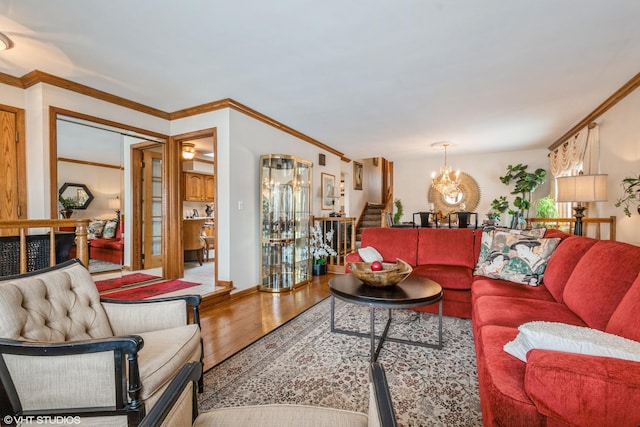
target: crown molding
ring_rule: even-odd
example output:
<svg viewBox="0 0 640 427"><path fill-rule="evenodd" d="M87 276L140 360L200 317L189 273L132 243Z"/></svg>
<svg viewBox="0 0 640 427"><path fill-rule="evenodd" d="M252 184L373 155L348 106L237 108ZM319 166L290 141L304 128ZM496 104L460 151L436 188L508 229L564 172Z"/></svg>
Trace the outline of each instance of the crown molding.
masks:
<svg viewBox="0 0 640 427"><path fill-rule="evenodd" d="M608 98L593 111L576 125L547 148L552 151L563 144L582 129L590 124L600 116L627 96L640 86L640 73L638 73Z"/></svg>
<svg viewBox="0 0 640 427"><path fill-rule="evenodd" d="M167 120L175 120L227 108L233 109L242 113L331 153L343 159L343 153L280 122L230 98L220 100L180 110L170 113L121 97L102 91L37 70L35 70L19 78L0 72L0 82L9 85L25 89L40 83L44 83L127 108Z"/></svg>

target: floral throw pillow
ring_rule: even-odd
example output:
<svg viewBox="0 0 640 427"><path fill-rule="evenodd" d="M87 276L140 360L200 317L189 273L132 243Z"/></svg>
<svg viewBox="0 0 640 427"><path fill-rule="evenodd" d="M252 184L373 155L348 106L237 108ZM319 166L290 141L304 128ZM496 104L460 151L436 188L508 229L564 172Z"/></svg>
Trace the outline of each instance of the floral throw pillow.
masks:
<svg viewBox="0 0 640 427"><path fill-rule="evenodd" d="M118 220L116 219L112 219L107 221L103 231L102 237L107 238L114 238L116 234L116 232L118 225Z"/></svg>
<svg viewBox="0 0 640 427"><path fill-rule="evenodd" d="M532 286L537 286L543 281L543 275L550 257L559 243L561 238L537 238L530 236L507 233L496 233L492 242L490 253L482 264L476 270L475 274Z"/></svg>
<svg viewBox="0 0 640 427"><path fill-rule="evenodd" d="M543 238L546 231L544 227L525 230L511 229L503 227L491 226L485 226L482 231L480 251L477 264L476 265L476 272L486 259L490 252L493 240L496 233L508 233L520 235L526 235L538 238Z"/></svg>
<svg viewBox="0 0 640 427"><path fill-rule="evenodd" d="M94 239L102 237L102 236L106 221L104 220L92 220L89 224L87 230L87 239Z"/></svg>

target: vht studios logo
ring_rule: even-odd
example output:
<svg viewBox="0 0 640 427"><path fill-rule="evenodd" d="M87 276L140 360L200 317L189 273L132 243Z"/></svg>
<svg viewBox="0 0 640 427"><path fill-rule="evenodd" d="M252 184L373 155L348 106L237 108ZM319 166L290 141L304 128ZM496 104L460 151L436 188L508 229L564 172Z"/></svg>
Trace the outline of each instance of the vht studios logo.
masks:
<svg viewBox="0 0 640 427"><path fill-rule="evenodd" d="M14 416L8 415L3 418L3 423L10 425L18 424L53 425L68 425L79 424L81 420L79 416Z"/></svg>

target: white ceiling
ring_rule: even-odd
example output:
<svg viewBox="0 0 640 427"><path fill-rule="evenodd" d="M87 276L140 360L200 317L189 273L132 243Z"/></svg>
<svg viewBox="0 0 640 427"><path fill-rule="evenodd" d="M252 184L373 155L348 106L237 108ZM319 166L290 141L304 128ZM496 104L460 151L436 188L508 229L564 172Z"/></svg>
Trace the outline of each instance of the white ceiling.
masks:
<svg viewBox="0 0 640 427"><path fill-rule="evenodd" d="M634 0L314 0L188 0L120 0L98 1L70 0L1 0L0 5L0 30L12 39L15 47L0 54L0 71L18 77L37 69L169 112L230 97L356 159L381 155L393 160L433 153L432 142L451 141L450 154L526 149L547 147L640 71L640 1Z"/></svg>

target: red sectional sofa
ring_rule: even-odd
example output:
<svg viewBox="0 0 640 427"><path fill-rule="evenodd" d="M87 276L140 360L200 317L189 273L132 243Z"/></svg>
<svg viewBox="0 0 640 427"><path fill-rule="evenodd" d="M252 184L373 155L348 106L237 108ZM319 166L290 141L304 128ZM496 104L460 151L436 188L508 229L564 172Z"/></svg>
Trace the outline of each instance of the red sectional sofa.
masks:
<svg viewBox="0 0 640 427"><path fill-rule="evenodd" d="M124 243L122 237L122 221L119 221L116 229L115 236L111 238L100 237L89 240L89 254L91 259L103 260L117 264L123 264L124 258Z"/></svg>
<svg viewBox="0 0 640 427"><path fill-rule="evenodd" d="M559 237L561 241L549 259L541 286L533 287L503 280L472 275L479 253L482 230L458 229L410 229L377 228L363 230L362 247L373 246L389 263L400 257L414 266L414 274L421 274L438 281L443 287L443 311L445 315L472 318L484 426L640 426L640 362L557 351L534 349L528 352L526 363L504 351L504 345L517 337L519 325L536 320L587 327L640 342L640 247L618 242L604 241L570 235L549 229L544 237ZM357 253L347 255L347 261L361 261Z"/></svg>

